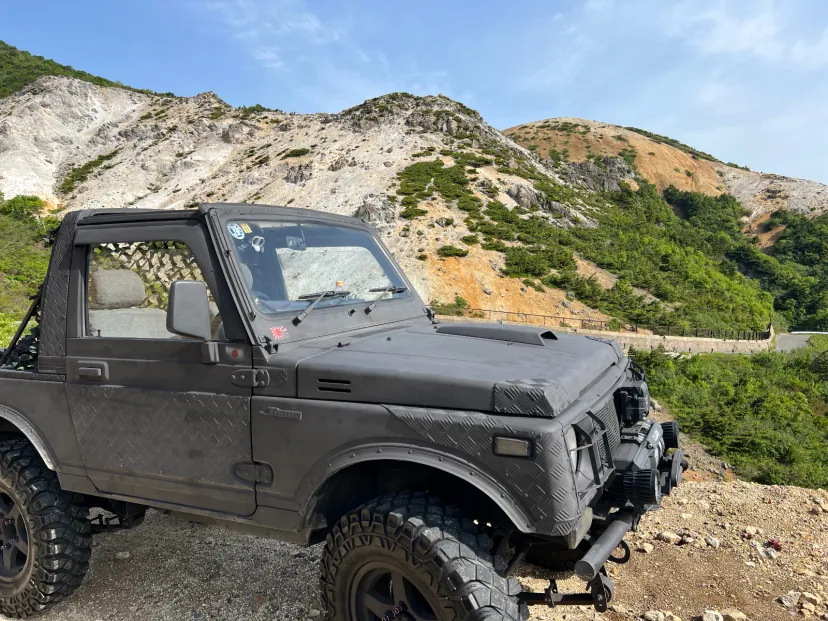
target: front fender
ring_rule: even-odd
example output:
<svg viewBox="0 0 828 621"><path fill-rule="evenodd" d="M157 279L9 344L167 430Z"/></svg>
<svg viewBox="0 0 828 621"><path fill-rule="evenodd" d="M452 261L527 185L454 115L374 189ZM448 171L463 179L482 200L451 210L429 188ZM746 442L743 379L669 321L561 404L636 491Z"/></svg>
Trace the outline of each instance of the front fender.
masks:
<svg viewBox="0 0 828 621"><path fill-rule="evenodd" d="M321 493L327 483L334 475L356 464L373 461L389 461L414 463L427 466L466 481L482 492L498 506L517 528L526 533L536 532L525 508L516 502L506 488L496 479L472 463L437 449L406 443L377 442L363 445L357 448L347 449L327 458L323 476L309 475L310 479L318 481L308 495L309 501L302 512L301 521L302 526L306 527L321 497Z"/></svg>

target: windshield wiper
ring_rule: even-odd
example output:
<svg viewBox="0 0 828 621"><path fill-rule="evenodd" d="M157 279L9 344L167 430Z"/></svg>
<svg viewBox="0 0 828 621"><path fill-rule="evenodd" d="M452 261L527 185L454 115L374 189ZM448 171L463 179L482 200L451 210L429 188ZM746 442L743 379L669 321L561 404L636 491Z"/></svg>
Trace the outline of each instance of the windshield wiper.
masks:
<svg viewBox="0 0 828 621"><path fill-rule="evenodd" d="M386 294L389 293L393 294L406 292L408 287L400 286L392 286L369 289L369 292L376 292L380 294L372 300L370 305L365 310L366 313L370 313L376 306L376 302Z"/></svg>
<svg viewBox="0 0 828 621"><path fill-rule="evenodd" d="M302 322L321 300L328 298L336 298L349 296L351 291L339 291L329 290L327 291L305 294L298 296L297 300L305 300L312 299L313 301L301 312L294 318L293 323L298 324Z"/></svg>

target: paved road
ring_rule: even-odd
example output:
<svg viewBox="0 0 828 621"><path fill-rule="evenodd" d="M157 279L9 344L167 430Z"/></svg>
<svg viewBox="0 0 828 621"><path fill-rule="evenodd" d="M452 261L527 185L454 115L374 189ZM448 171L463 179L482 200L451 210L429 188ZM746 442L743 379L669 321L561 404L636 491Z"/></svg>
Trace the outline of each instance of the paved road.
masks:
<svg viewBox="0 0 828 621"><path fill-rule="evenodd" d="M785 333L777 335L776 344L776 351L787 352L807 346L808 339L813 335L810 333L806 333L790 334Z"/></svg>

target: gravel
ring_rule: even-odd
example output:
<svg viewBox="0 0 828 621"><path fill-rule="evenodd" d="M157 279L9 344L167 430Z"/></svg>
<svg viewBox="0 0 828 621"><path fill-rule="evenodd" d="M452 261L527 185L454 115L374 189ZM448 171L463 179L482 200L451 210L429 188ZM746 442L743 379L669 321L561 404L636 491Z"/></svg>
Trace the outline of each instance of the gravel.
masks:
<svg viewBox="0 0 828 621"><path fill-rule="evenodd" d="M150 510L144 523L135 529L94 535L91 567L82 587L73 595L35 618L45 621L102 621L106 620L199 621L222 619L238 621L272 619L299 620L321 618L318 582L318 563L322 551L321 546L305 549L286 543L226 531L218 527L192 523Z"/></svg>

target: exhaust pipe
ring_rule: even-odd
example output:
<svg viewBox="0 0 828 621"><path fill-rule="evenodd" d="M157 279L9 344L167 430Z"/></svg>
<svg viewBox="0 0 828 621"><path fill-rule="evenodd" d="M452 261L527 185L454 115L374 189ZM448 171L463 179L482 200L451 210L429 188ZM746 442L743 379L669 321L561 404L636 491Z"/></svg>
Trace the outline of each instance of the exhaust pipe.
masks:
<svg viewBox="0 0 828 621"><path fill-rule="evenodd" d="M622 512L610 523L601 535L590 548L583 558L575 563L575 572L578 577L588 582L596 578L604 564L626 535L632 528L635 521L634 513Z"/></svg>

